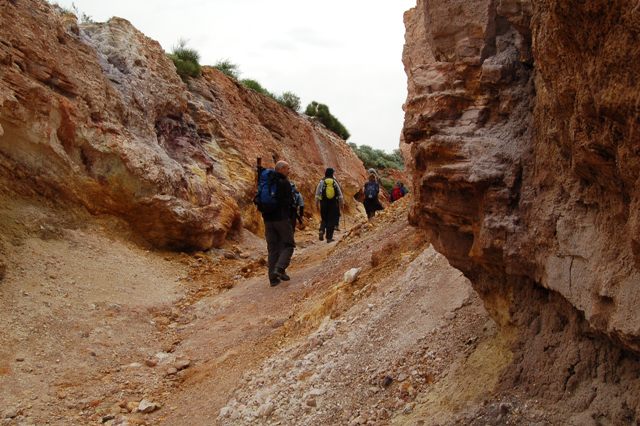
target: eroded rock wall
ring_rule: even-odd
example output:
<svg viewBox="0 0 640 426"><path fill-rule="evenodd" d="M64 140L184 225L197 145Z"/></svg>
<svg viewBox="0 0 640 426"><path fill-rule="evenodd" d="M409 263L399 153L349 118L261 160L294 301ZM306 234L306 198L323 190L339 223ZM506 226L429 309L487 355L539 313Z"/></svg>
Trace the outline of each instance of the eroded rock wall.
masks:
<svg viewBox="0 0 640 426"><path fill-rule="evenodd" d="M254 230L260 227L256 212L250 203L255 181L254 165L256 156L264 157L266 165L272 165L271 156L292 162L294 178L308 198L326 166L334 166L349 194L353 194L365 175L362 164L342 140L319 125L242 86L215 70L205 68L203 77L183 83L159 44L143 35L124 19L113 18L106 23L78 25L76 18L43 1L31 0L0 0L0 174L6 187L22 192L34 191L67 202L80 203L94 213L114 214L124 218L147 239L158 246L182 249L204 249L222 244L228 233L244 225Z"/></svg>
<svg viewBox="0 0 640 426"><path fill-rule="evenodd" d="M407 37L404 58L409 84L409 95L405 105L404 150L410 149L416 198L411 214L412 221L430 232L433 243L446 255L452 264L465 272L478 286L497 277L503 278L511 273L525 275L532 270L534 262L527 262L517 240L524 226L520 217L525 169L531 164L532 148L534 92L532 60L529 48L531 33L521 22L527 22L530 11L525 2L515 2L507 15L491 0L477 1L418 1L417 7L406 13Z"/></svg>
<svg viewBox="0 0 640 426"><path fill-rule="evenodd" d="M527 383L527 388L548 391L559 399L577 391L580 382L588 389L602 389L613 383L624 383L625 389L611 392L636 392L637 354L640 350L640 317L637 313L640 279L639 245L640 89L637 78L640 67L640 9L634 1L479 0L418 0L416 7L405 14L407 31L404 61L409 81L403 149L411 152L415 199L410 220L429 231L435 247L468 276L499 323L520 329L522 358L515 360L510 385ZM638 398L599 402L604 418L625 421L638 418ZM574 401L573 408L586 410L596 397L584 390L582 402Z"/></svg>

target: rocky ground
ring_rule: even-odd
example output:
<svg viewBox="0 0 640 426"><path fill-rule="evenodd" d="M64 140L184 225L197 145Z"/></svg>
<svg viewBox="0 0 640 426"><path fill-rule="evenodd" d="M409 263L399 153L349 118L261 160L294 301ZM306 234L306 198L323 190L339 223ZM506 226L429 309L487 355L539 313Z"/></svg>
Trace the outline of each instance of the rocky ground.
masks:
<svg viewBox="0 0 640 426"><path fill-rule="evenodd" d="M448 424L470 419L520 419L536 410L513 399L488 402L488 393L511 358L508 343L498 333L466 279L430 246L423 233L407 225L405 200L387 209L372 222L348 218L336 244L318 243L314 225L298 233L299 247L290 270L292 281L271 289L265 281L264 241L246 232L223 248L186 255L147 249L122 222L107 218L94 218L80 211L70 212L23 199L3 197L2 212L3 230L0 248L6 272L0 288L2 334L0 340L0 385L2 425L74 424L145 425L220 424ZM345 281L345 271L358 270Z"/></svg>

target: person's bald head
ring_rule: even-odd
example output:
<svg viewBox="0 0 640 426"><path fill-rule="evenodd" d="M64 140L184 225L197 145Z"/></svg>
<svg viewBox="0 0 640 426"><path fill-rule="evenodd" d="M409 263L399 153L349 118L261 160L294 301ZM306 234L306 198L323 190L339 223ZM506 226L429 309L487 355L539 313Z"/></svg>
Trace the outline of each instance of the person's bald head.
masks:
<svg viewBox="0 0 640 426"><path fill-rule="evenodd" d="M275 171L285 176L288 176L290 168L289 164L285 161L280 160L276 163L275 167Z"/></svg>

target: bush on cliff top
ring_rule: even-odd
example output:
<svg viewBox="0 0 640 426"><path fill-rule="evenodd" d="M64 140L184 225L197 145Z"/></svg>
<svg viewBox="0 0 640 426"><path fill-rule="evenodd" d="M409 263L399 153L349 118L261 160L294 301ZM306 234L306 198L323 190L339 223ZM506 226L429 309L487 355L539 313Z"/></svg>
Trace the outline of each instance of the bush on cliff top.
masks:
<svg viewBox="0 0 640 426"><path fill-rule="evenodd" d="M296 112L299 112L301 106L301 102L299 97L295 94L287 91L277 98L277 101L284 106L287 107Z"/></svg>
<svg viewBox="0 0 640 426"><path fill-rule="evenodd" d="M173 62L181 79L186 82L188 78L198 77L201 74L200 55L195 49L189 48L188 49L186 40L181 39L176 46L173 46L172 53L168 54L169 57Z"/></svg>
<svg viewBox="0 0 640 426"><path fill-rule="evenodd" d="M238 80L241 73L238 65L232 62L228 59L224 60L219 60L214 67L226 75L233 79Z"/></svg>
<svg viewBox="0 0 640 426"><path fill-rule="evenodd" d="M241 79L241 84L250 89L256 92L274 99L276 98L274 94L273 94L262 86L258 81L251 79L243 79L242 81Z"/></svg>
<svg viewBox="0 0 640 426"><path fill-rule="evenodd" d="M299 112L300 106L300 98L295 94L291 92L285 92L281 95L277 96L262 86L258 81L251 79L244 79L239 82L246 87L256 92L269 97L284 106L296 112Z"/></svg>
<svg viewBox="0 0 640 426"><path fill-rule="evenodd" d="M354 143L349 143L349 145L363 163L366 168L384 169L391 168L400 170L404 169L404 161L399 149L394 150L391 154L379 149L375 149L367 145L358 145Z"/></svg>
<svg viewBox="0 0 640 426"><path fill-rule="evenodd" d="M343 124L334 116L331 114L328 106L314 101L307 106L305 113L306 115L317 118L323 125L345 140L349 140L350 134Z"/></svg>

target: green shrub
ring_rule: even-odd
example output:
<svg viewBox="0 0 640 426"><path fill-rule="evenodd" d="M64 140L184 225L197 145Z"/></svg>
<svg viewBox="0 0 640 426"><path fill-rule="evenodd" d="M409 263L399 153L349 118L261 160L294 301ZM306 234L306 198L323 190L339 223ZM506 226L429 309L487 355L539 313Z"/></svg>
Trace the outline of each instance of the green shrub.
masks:
<svg viewBox="0 0 640 426"><path fill-rule="evenodd" d="M296 112L299 112L301 106L300 99L297 95L291 92L285 92L277 98L277 101L284 106L289 108Z"/></svg>
<svg viewBox="0 0 640 426"><path fill-rule="evenodd" d="M291 109L297 112L300 108L300 98L292 92L284 92L281 96L277 96L262 86L258 81L251 79L244 79L239 82L246 87L256 92L269 97L282 105Z"/></svg>
<svg viewBox="0 0 640 426"><path fill-rule="evenodd" d="M167 56L173 61L178 73L182 80L186 82L189 77L197 77L201 75L201 67L199 63L200 59L200 54L194 49L187 47L187 42L181 38L176 46L173 46L172 53Z"/></svg>
<svg viewBox="0 0 640 426"><path fill-rule="evenodd" d="M236 80L238 80L241 73L238 65L234 63L227 59L225 60L219 60L214 67L226 75Z"/></svg>
<svg viewBox="0 0 640 426"><path fill-rule="evenodd" d="M306 115L317 118L323 125L345 140L349 140L350 134L345 127L336 117L331 114L328 106L314 101L307 106L305 113Z"/></svg>
<svg viewBox="0 0 640 426"><path fill-rule="evenodd" d="M274 95L262 86L258 81L251 79L243 79L242 81L241 79L241 84L250 89L256 92L269 97L273 99L276 99L275 95Z"/></svg>
<svg viewBox="0 0 640 426"><path fill-rule="evenodd" d="M402 170L404 167L403 159L399 149L394 150L391 154L379 149L375 149L367 145L363 145L359 146L354 143L350 143L349 145L367 168L383 169L390 168Z"/></svg>

